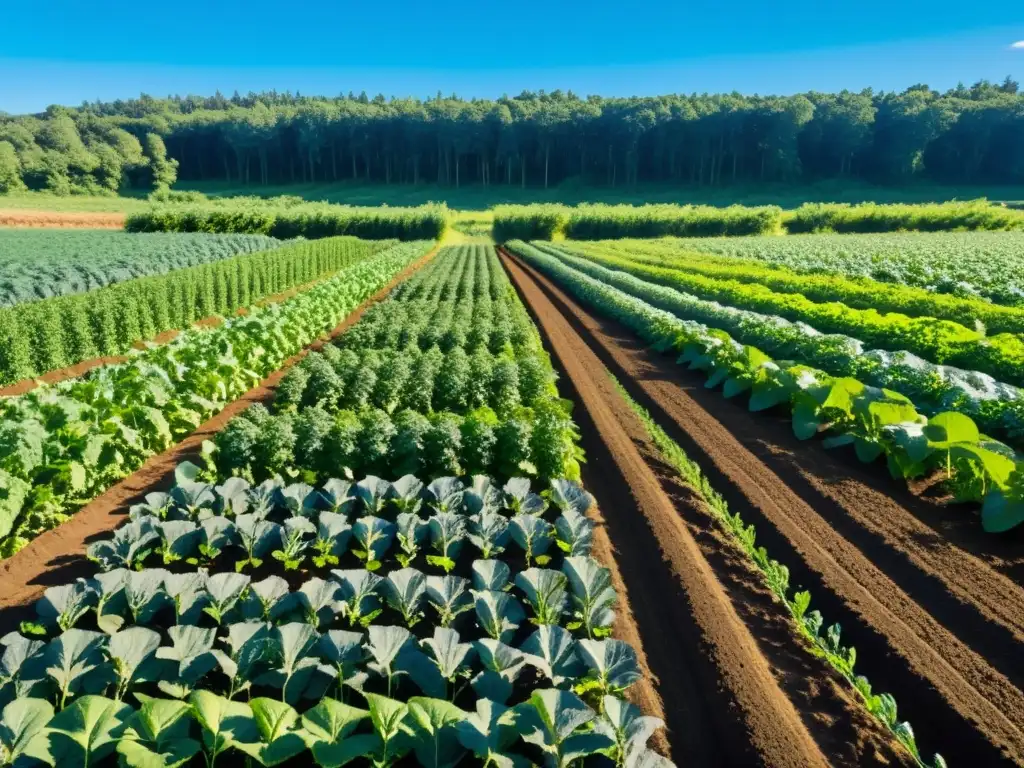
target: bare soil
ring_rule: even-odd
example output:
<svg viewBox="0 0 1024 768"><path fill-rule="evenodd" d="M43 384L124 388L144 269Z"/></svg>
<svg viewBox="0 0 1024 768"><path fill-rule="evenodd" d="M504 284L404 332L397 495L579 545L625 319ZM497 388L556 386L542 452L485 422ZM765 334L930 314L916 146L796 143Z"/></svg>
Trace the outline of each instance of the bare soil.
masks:
<svg viewBox="0 0 1024 768"><path fill-rule="evenodd" d="M640 641L663 703L672 753L679 764L718 765L897 765L908 760L879 726L851 700L834 673L813 656L801 652L781 610L729 540L717 534L702 501L676 480L671 469L662 465L641 424L609 380L602 363L539 284L536 275L514 260L503 256L504 263L540 329L562 376L560 388L578 404L573 415L580 427L587 456L583 481L598 499L639 632Z"/></svg>
<svg viewBox="0 0 1024 768"><path fill-rule="evenodd" d="M525 292L535 311L542 298L553 304L592 357L592 372L605 365L697 463L734 510L757 527L759 542L791 569L791 585L809 589L828 622L841 622L844 642L858 647L858 671L870 679L877 690L895 694L901 719L911 720L923 752L940 751L951 764L990 765L1024 762L1024 665L1020 662L1024 636L1024 590L1021 586L1024 553L1019 536L999 537L984 534L970 510L947 507L904 490L876 469L859 465L852 456L826 452L819 443L796 441L785 418L751 412L703 386L704 378L651 351L618 323L591 315L540 274L507 260L518 283L530 277L536 289Z"/></svg>
<svg viewBox="0 0 1024 768"><path fill-rule="evenodd" d="M68 212L13 209L0 209L0 226L21 227L123 229L126 214L103 212Z"/></svg>
<svg viewBox="0 0 1024 768"><path fill-rule="evenodd" d="M331 331L285 362L282 367L240 398L227 406L180 443L146 461L136 472L113 486L81 509L62 525L41 535L12 557L0 562L0 582L4 587L0 599L0 635L17 628L19 621L33 618L32 606L47 587L68 583L76 578L90 576L94 569L84 555L89 543L110 533L126 519L129 505L140 502L147 492L172 485L174 469L182 461L199 459L203 441L211 438L235 416L254 404L271 400L278 385L288 370L310 352L318 349L356 323L369 307L386 297L393 288L427 263L437 253L435 249L401 272L394 280L363 303Z"/></svg>

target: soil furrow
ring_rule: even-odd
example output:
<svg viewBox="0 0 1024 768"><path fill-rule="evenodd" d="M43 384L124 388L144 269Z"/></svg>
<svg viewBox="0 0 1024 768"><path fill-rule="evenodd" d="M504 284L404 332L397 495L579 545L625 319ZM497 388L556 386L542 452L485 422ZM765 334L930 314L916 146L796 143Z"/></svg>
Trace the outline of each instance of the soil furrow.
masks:
<svg viewBox="0 0 1024 768"><path fill-rule="evenodd" d="M574 415L581 428L588 457L583 481L598 498L638 625L644 650L665 705L670 744L676 759L700 765L814 766L830 763L809 733L790 700L782 693L766 660L652 470L624 430L622 421L636 421L605 375L600 362L518 266L506 259L505 263L540 328L563 375L562 391L575 397L580 407Z"/></svg>
<svg viewBox="0 0 1024 768"><path fill-rule="evenodd" d="M893 691L901 705L901 714L917 727L919 742L951 759L975 764L1024 759L1024 696L1016 683L1022 671L1019 662L1022 589L1004 574L1019 568L1021 553L990 536L990 557L977 557L965 550L982 546L978 536L969 548L941 536L941 529L963 530L952 518L954 514L932 505L940 530L922 523L923 510L906 508L927 503L908 494L882 493L881 482L865 482L863 468L841 464L845 457L826 456L818 445L796 441L784 420L750 412L705 389L700 376L689 374L670 359L647 350L633 335L614 322L591 316L545 278L530 271L592 349L681 446L700 464L718 490L753 524L772 555L791 567L793 583L809 588L829 621L841 621L845 639L861 650L859 666L879 689Z"/></svg>
<svg viewBox="0 0 1024 768"><path fill-rule="evenodd" d="M286 372L310 352L318 349L356 323L369 307L386 297L392 289L430 261L437 252L436 248L406 268L385 287L365 301L332 330L286 361L282 367L240 398L229 404L182 441L160 454L149 458L137 471L114 485L83 507L63 524L38 536L12 557L0 562L0 579L5 587L0 597L0 635L16 629L20 621L32 618L34 603L47 587L69 583L77 578L90 576L94 567L84 557L88 544L115 529L126 519L129 506L140 501L147 492L173 484L174 467L186 460L199 461L203 441L211 438L234 417L255 403L269 401Z"/></svg>

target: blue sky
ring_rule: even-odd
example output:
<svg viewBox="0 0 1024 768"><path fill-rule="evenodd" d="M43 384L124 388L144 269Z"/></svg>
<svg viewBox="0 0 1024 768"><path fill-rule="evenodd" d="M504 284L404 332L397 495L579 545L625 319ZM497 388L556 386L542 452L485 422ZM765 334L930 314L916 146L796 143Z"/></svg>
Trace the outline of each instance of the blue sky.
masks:
<svg viewBox="0 0 1024 768"><path fill-rule="evenodd" d="M279 89L321 94L364 90L399 96L456 92L465 96L496 96L528 89L562 89L611 95L737 90L746 93L780 93L848 88L900 89L922 80L939 89L983 78L998 80L1009 74L1024 81L1024 49L1011 46L1024 38L1024 1L1012 0L966 3L949 0L860 0L856 3L807 0L773 3L762 0L631 2L537 0L373 3L340 1L192 0L146 4L108 0L47 0L45 19L37 3L13 3L3 11L4 30L0 42L0 110L15 113L41 110L50 104L134 96L143 91L155 95Z"/></svg>

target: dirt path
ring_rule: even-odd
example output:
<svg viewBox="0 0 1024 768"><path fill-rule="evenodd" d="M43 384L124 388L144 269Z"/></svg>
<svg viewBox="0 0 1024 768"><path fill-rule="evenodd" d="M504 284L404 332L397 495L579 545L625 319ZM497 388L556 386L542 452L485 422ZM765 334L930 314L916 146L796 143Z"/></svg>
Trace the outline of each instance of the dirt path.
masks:
<svg viewBox="0 0 1024 768"><path fill-rule="evenodd" d="M47 211L26 209L0 209L0 226L24 227L71 228L89 228L122 229L126 217L124 213Z"/></svg>
<svg viewBox="0 0 1024 768"><path fill-rule="evenodd" d="M534 276L590 349L703 469L713 484L757 531L760 543L791 569L791 583L810 589L815 602L830 622L840 621L845 641L858 647L858 668L877 688L896 694L901 716L913 722L921 746L941 752L952 764L1024 763L1024 695L1021 690L1024 593L1019 583L1024 554L1018 541L986 537L953 518L958 514L883 485L873 473L839 454L826 454L819 444L796 441L784 420L753 413L703 387L703 378L650 351L620 325L588 314L544 277Z"/></svg>
<svg viewBox="0 0 1024 768"><path fill-rule="evenodd" d="M234 417L256 402L269 402L285 373L311 351L318 349L356 323L369 307L386 297L393 288L427 263L437 252L436 248L409 266L384 288L365 301L336 327L308 347L287 360L282 367L240 398L227 405L222 411L204 423L184 440L166 451L149 459L133 474L116 484L85 506L58 528L45 532L12 557L0 562L0 582L4 587L0 599L0 635L17 628L18 622L33 617L32 605L47 587L68 583L79 577L92 575L93 567L84 557L86 545L117 527L125 518L129 507L155 488L172 485L174 468L184 460L198 460L203 441L211 438Z"/></svg>
<svg viewBox="0 0 1024 768"><path fill-rule="evenodd" d="M559 387L579 404L574 416L581 428L588 458L583 481L599 500L647 658L665 708L672 754L680 764L789 766L895 764L901 759L883 744L830 748L847 736L847 723L833 711L820 721L798 710L779 684L785 673L775 671L728 594L729 588L720 581L678 509L686 506L699 515L695 501L682 495L670 500L641 447L646 440L641 426L608 379L599 360L521 266L506 258L505 264L538 325L563 376ZM846 707L853 718L859 714L854 707ZM842 700L831 700L844 710ZM831 698L824 689L817 695ZM865 723L870 740L871 724Z"/></svg>

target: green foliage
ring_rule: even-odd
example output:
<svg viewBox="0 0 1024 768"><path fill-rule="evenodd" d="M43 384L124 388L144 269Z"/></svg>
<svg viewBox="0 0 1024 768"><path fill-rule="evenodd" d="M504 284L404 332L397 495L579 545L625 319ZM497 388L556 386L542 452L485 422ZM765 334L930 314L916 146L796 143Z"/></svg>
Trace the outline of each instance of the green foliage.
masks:
<svg viewBox="0 0 1024 768"><path fill-rule="evenodd" d="M373 243L346 238L333 238L313 243L304 242L171 271L163 275L127 280L77 296L60 296L0 309L0 317L10 317L7 321L0 319L0 331L23 334L25 338L11 338L11 345L31 350L32 362L26 365L22 359L6 361L11 367L0 367L0 386L90 359L100 352L104 356L125 354L138 342L205 317L229 314L244 307L242 300L255 301L326 276L373 256L390 243Z"/></svg>
<svg viewBox="0 0 1024 768"><path fill-rule="evenodd" d="M620 321L660 350L680 352L678 362L708 374L708 388L723 386L726 396L750 392L749 408L756 411L779 405L789 406L796 437L806 439L828 432L827 447L853 446L860 461L869 462L885 456L891 475L900 480L918 478L936 467L945 471L947 486L957 500L978 501L987 498L993 528L1003 519L1000 498L1011 501L1014 496L1009 484L1020 465L1012 449L983 436L969 417L956 413L934 414L935 426L929 430L930 419L916 409L908 397L887 389L870 387L851 377L834 377L803 364L772 359L760 350L737 343L729 334L690 320L683 320L611 285L617 272L605 270L606 283L533 246L516 242L510 246L531 264L556 280L584 303ZM1007 524L1016 524L1012 514L1004 519Z"/></svg>
<svg viewBox="0 0 1024 768"><path fill-rule="evenodd" d="M745 523L740 513L733 513L722 495L715 490L699 466L685 452L629 394L621 384L612 377L613 384L634 413L666 462L675 469L684 483L705 502L716 522L724 528L762 574L765 584L786 605L796 629L847 681L858 694L866 709L880 720L909 752L919 766L927 766L913 738L910 724L895 719L895 702L889 694L873 695L868 679L854 673L856 648L841 646L839 624L832 625L823 637L819 631L825 620L818 611L809 612L811 597L810 592L790 590L789 568L769 557L764 547L757 546L754 526ZM932 768L945 768L945 762L937 753L932 760ZM892 706L882 706L883 701L890 702Z"/></svg>
<svg viewBox="0 0 1024 768"><path fill-rule="evenodd" d="M283 204L265 201L259 198L233 198L222 200L208 200L198 204L156 204L148 210L129 215L125 223L127 232L189 232L261 234L283 239L302 237L309 239L348 236L369 240L395 239L403 241L439 240L448 228L450 213L444 205L428 205L415 208L363 208L322 203Z"/></svg>
<svg viewBox="0 0 1024 768"><path fill-rule="evenodd" d="M785 215L785 227L791 233L815 233L819 232L858 233L909 231L933 232L938 231L1007 230L1024 229L1024 211L990 204L984 199L970 201L915 205L864 203L855 205L843 204L808 203Z"/></svg>
<svg viewBox="0 0 1024 768"><path fill-rule="evenodd" d="M4 446L0 468L30 487L9 535L0 544L0 556L9 557L36 535L61 523L67 515L140 465L196 429L205 420L248 391L313 340L334 328L345 316L430 246L427 242L398 245L346 269L302 293L266 308L253 308L245 316L228 319L214 329L188 330L171 342L136 354L127 364L95 368L86 378L69 380L54 387L42 387L20 397L0 399L0 441ZM294 424L271 419L264 411L266 421L230 431L228 453L245 460L251 451L277 468L290 464L296 441ZM321 462L336 445L352 438L352 430L337 432L332 428L317 456ZM20 496L20 484L13 483L8 500Z"/></svg>
<svg viewBox="0 0 1024 768"><path fill-rule="evenodd" d="M800 273L839 275L901 286L913 286L935 294L986 299L1000 305L1019 306L1024 295L1024 235L1016 232L975 232L969 233L906 233L851 235L826 234L771 238L740 238L671 241L668 245L701 253L757 260L771 267L785 267Z"/></svg>
<svg viewBox="0 0 1024 768"><path fill-rule="evenodd" d="M772 234L781 230L782 212L778 207L747 208L740 206L716 208L710 206L648 205L636 207L625 205L595 205L571 207L545 205L507 206L495 208L493 238L500 243L516 239L550 240L564 237L581 240L595 240L626 237L649 238L668 236L685 237L704 237Z"/></svg>

